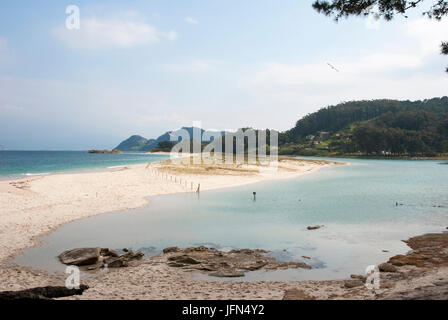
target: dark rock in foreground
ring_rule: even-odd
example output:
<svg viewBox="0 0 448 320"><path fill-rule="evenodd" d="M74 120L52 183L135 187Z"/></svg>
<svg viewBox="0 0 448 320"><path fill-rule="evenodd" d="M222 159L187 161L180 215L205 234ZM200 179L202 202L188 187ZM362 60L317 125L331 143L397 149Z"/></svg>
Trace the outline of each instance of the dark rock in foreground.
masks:
<svg viewBox="0 0 448 320"><path fill-rule="evenodd" d="M143 253L139 251L135 253L131 250L126 249L124 254L120 255L114 250L106 248L78 248L76 249L68 250L60 254L59 258L62 263L69 265L84 266L88 270L94 270L102 267L117 268L129 266L130 262L138 260L141 260L144 255Z"/></svg>
<svg viewBox="0 0 448 320"><path fill-rule="evenodd" d="M353 288L362 286L366 283L359 279L351 279L349 280L345 280L344 283L345 288Z"/></svg>
<svg viewBox="0 0 448 320"><path fill-rule="evenodd" d="M397 255L389 259L389 263L395 266L399 266L412 265L418 267L437 267L448 266L448 232L442 232L444 233L428 234L411 238L404 242L413 249L413 250L405 255Z"/></svg>
<svg viewBox="0 0 448 320"><path fill-rule="evenodd" d="M67 265L71 265L82 266L95 264L98 262L100 255L100 248L78 248L74 249L65 251L58 256L61 262Z"/></svg>
<svg viewBox="0 0 448 320"><path fill-rule="evenodd" d="M396 267L393 265L389 263L384 263L379 265L378 264L379 271L384 272L396 272L398 271Z"/></svg>
<svg viewBox="0 0 448 320"><path fill-rule="evenodd" d="M310 266L302 262L278 262L272 257L266 256L267 251L262 250L240 249L227 252L220 251L214 248L209 248L201 246L182 249L172 247L164 249L164 253L167 257L167 263L170 267L181 268L188 270L198 270L212 276L221 277L243 277L245 271L253 271L262 269L267 270L272 270L294 268L303 268L310 269Z"/></svg>
<svg viewBox="0 0 448 320"><path fill-rule="evenodd" d="M86 285L80 285L80 289L67 289L66 287L54 286L41 287L29 289L18 291L8 291L0 292L0 300L46 300L55 298L66 297L76 295L82 295L84 291L90 288Z"/></svg>

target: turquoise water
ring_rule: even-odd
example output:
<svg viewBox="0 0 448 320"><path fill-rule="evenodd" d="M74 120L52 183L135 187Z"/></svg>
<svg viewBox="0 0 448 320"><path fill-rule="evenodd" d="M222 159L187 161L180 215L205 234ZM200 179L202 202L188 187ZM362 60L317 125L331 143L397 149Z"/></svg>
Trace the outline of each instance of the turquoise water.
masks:
<svg viewBox="0 0 448 320"><path fill-rule="evenodd" d="M120 249L125 247L144 250L150 255L160 252L164 247L173 246L184 247L203 244L226 250L230 248L261 248L271 250L273 255L282 260L295 260L307 262L313 266L313 270L295 270L268 272L260 271L246 274L245 280L289 280L342 278L355 273L364 273L367 266L383 262L393 255L406 252L409 248L400 240L428 232L440 232L448 226L448 166L441 165L439 161L401 161L340 159L351 165L325 168L315 173L298 178L259 183L240 187L204 192L199 195L192 193L152 197L148 206L133 210L105 214L69 223L42 239L43 246L27 250L16 262L22 264L50 270L63 270L54 256L67 249L88 246L99 246ZM325 225L319 230L307 231L307 225ZM254 191L258 193L255 201L252 195ZM310 260L301 257L308 256Z"/></svg>
<svg viewBox="0 0 448 320"><path fill-rule="evenodd" d="M0 179L16 178L26 176L38 175L69 171L77 171L112 167L131 164L135 164L163 160L169 157L162 155L154 155L142 153L104 154L90 154L86 151L0 151Z"/></svg>

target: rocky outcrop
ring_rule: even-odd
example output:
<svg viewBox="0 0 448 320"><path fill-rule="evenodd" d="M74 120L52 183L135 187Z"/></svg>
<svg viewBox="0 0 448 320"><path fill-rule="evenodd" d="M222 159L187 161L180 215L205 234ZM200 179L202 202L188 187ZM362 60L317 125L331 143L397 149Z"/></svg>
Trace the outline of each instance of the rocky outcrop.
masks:
<svg viewBox="0 0 448 320"><path fill-rule="evenodd" d="M164 249L163 248L163 253L165 254L173 252L177 252L181 251L181 249L177 247L168 247Z"/></svg>
<svg viewBox="0 0 448 320"><path fill-rule="evenodd" d="M397 268L393 265L389 263L385 263L378 265L378 268L380 272L398 272Z"/></svg>
<svg viewBox="0 0 448 320"><path fill-rule="evenodd" d="M76 295L82 295L84 291L90 288L86 285L80 285L79 289L68 289L65 287L57 286L53 286L41 287L29 289L18 291L8 291L0 292L0 300L47 300L55 298L66 297Z"/></svg>
<svg viewBox="0 0 448 320"><path fill-rule="evenodd" d="M322 227L324 226L316 225L312 225L314 226L309 226L308 225L307 230L316 230L321 228Z"/></svg>
<svg viewBox="0 0 448 320"><path fill-rule="evenodd" d="M144 255L143 253L139 251L135 253L131 250L123 250L124 254L120 255L117 251L106 248L78 248L63 252L58 256L61 262L67 265L83 266L88 270L94 270L102 267L115 268L125 267L129 266L129 263L133 261L141 260Z"/></svg>
<svg viewBox="0 0 448 320"><path fill-rule="evenodd" d="M448 232L442 232L444 233L428 234L411 238L404 242L413 250L405 255L397 255L389 259L389 263L395 266L401 266L410 265L418 267L435 267L448 266Z"/></svg>
<svg viewBox="0 0 448 320"><path fill-rule="evenodd" d="M64 264L69 265L83 266L96 264L99 260L100 254L100 248L78 248L74 249L65 251L58 256L59 260Z"/></svg>
<svg viewBox="0 0 448 320"><path fill-rule="evenodd" d="M214 248L209 248L201 246L182 249L175 247L166 248L164 251L167 263L170 267L181 268L188 270L198 270L212 276L221 277L240 277L244 276L244 272L258 270L262 269L267 270L272 270L294 268L303 268L310 269L310 266L302 262L281 262L277 261L272 257L266 256L267 251L261 250L242 249L232 250L228 252L220 251Z"/></svg>
<svg viewBox="0 0 448 320"><path fill-rule="evenodd" d="M91 149L93 150L89 150L88 153L95 154L119 154L123 153L121 151L116 149L112 150L99 150Z"/></svg>
<svg viewBox="0 0 448 320"><path fill-rule="evenodd" d="M362 286L366 283L359 279L351 279L349 280L345 280L344 283L344 287L347 288L353 288Z"/></svg>

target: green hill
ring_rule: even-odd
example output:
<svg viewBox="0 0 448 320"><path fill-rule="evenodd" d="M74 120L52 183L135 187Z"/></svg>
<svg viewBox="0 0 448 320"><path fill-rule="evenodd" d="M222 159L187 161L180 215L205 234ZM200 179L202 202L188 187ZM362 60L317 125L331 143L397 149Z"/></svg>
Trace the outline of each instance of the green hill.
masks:
<svg viewBox="0 0 448 320"><path fill-rule="evenodd" d="M187 133L189 137L193 137L194 130L196 129L198 134L200 134L202 138L202 141L206 142L210 140L209 136L224 135L226 132L210 131L206 131L202 129L198 128L190 127L182 127L181 129L173 131L169 131L163 134L156 139L147 139L143 137L138 135L134 135L120 143L115 149L122 151L139 151L143 152L156 151L167 151L168 147L173 145L173 143L166 143L171 141L171 137L174 135L178 135L182 132Z"/></svg>
<svg viewBox="0 0 448 320"><path fill-rule="evenodd" d="M324 108L301 119L297 122L295 127L281 134L279 138L280 154L315 155L345 155L432 156L448 153L448 97L443 97L420 101L377 100L365 101L354 101Z"/></svg>

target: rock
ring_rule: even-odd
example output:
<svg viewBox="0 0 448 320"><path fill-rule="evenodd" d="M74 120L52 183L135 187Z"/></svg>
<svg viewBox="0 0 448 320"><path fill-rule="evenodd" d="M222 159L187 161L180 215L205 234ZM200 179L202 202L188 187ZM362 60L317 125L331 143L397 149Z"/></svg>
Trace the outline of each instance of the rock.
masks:
<svg viewBox="0 0 448 320"><path fill-rule="evenodd" d="M419 267L431 267L429 268L448 266L448 232L441 232L443 233L427 234L411 238L404 242L413 250L405 255L398 255L389 259L389 263L390 263L396 266L411 265Z"/></svg>
<svg viewBox="0 0 448 320"><path fill-rule="evenodd" d="M114 268L127 267L128 265L127 260L126 260L122 257L109 257L111 258L107 258L104 262L105 265L110 268Z"/></svg>
<svg viewBox="0 0 448 320"><path fill-rule="evenodd" d="M315 300L315 297L311 296L307 294L303 291L299 289L287 289L289 290L285 290L283 300Z"/></svg>
<svg viewBox="0 0 448 320"><path fill-rule="evenodd" d="M101 256L106 257L110 256L113 257L119 257L119 255L117 251L108 249L109 248L101 248L100 253Z"/></svg>
<svg viewBox="0 0 448 320"><path fill-rule="evenodd" d="M100 255L100 248L78 248L66 251L65 251L58 256L61 262L67 265L71 265L82 266L95 264L98 262Z"/></svg>
<svg viewBox="0 0 448 320"><path fill-rule="evenodd" d="M397 285L393 282L381 282L380 287L380 289L390 289L395 287Z"/></svg>
<svg viewBox="0 0 448 320"><path fill-rule="evenodd" d="M385 263L378 265L379 271L384 272L396 272L398 271L396 267L390 263Z"/></svg>
<svg viewBox="0 0 448 320"><path fill-rule="evenodd" d="M419 267L423 267L424 265L424 257L421 255L411 254L413 255L397 255L393 257L390 258L388 262L393 265L395 266L399 266L412 265Z"/></svg>
<svg viewBox="0 0 448 320"><path fill-rule="evenodd" d="M136 254L131 250L126 253L120 256L116 257L110 256L112 257L107 257L104 262L105 265L106 263L108 267L113 268L127 267L129 266L129 262L142 259L143 255L145 254L140 251L139 250Z"/></svg>
<svg viewBox="0 0 448 320"><path fill-rule="evenodd" d="M310 230L314 230L319 229L322 227L319 225L316 225L312 226L308 226L307 229Z"/></svg>
<svg viewBox="0 0 448 320"><path fill-rule="evenodd" d="M180 268L185 266L185 264L174 262L169 262L167 265L171 267L173 267Z"/></svg>
<svg viewBox="0 0 448 320"><path fill-rule="evenodd" d="M178 262L176 263L191 264L200 264L200 261L197 260L187 255L180 255L178 256L174 256L169 258L168 260Z"/></svg>
<svg viewBox="0 0 448 320"><path fill-rule="evenodd" d="M240 266L241 269L249 271L253 271L258 270L266 266L268 263L267 261L259 260L257 261L251 261L248 263L241 265Z"/></svg>
<svg viewBox="0 0 448 320"><path fill-rule="evenodd" d="M236 270L234 269L224 269L213 273L210 273L211 276L220 277L243 277L244 275L244 273Z"/></svg>
<svg viewBox="0 0 448 320"><path fill-rule="evenodd" d="M176 246L172 246L174 247L168 247L164 249L163 248L163 253L166 254L174 252L178 252L182 250Z"/></svg>
<svg viewBox="0 0 448 320"><path fill-rule="evenodd" d="M82 285L82 283L78 289L67 289L66 287L58 286L54 286L40 287L18 291L8 291L0 292L0 300L45 300L62 297L66 297L76 295L82 295L83 292L89 288L87 285Z"/></svg>
<svg viewBox="0 0 448 320"><path fill-rule="evenodd" d="M349 280L345 280L344 283L345 288L353 288L361 286L365 285L364 284L364 282L358 279L353 279Z"/></svg>
<svg viewBox="0 0 448 320"><path fill-rule="evenodd" d="M140 251L139 251L136 253L135 253L131 250L129 251L120 257L127 261L141 260L144 255L144 253Z"/></svg>
<svg viewBox="0 0 448 320"><path fill-rule="evenodd" d="M349 276L353 279L361 280L364 284L366 282L367 278L366 276L362 275L351 274L353 275Z"/></svg>
<svg viewBox="0 0 448 320"><path fill-rule="evenodd" d="M310 269L312 267L303 262L278 262L272 257L265 255L268 251L258 249L254 250L248 249L235 249L228 252L220 251L214 248L201 247L193 247L185 249L169 249L176 251L166 253L166 258L167 264L171 267L184 268L189 270L193 269L217 276L224 277L231 277L242 276L241 273L245 271L253 271L263 269L268 270L298 268Z"/></svg>
<svg viewBox="0 0 448 320"><path fill-rule="evenodd" d="M80 248L63 252L63 253L58 256L62 263L71 265L84 266L86 270L95 270L106 265L111 268L127 267L131 261L140 260L145 255L139 250L136 254L131 250L124 249L126 253L120 256L115 250L111 250L107 248Z"/></svg>
<svg viewBox="0 0 448 320"><path fill-rule="evenodd" d="M198 247L191 247L184 250L186 253L197 252L203 252L212 250L210 251L217 250L213 248L208 248L204 246L200 246Z"/></svg>
<svg viewBox="0 0 448 320"><path fill-rule="evenodd" d="M113 149L115 150L101 150L91 149L93 150L89 150L88 153L95 154L120 154L123 153L119 150Z"/></svg>
<svg viewBox="0 0 448 320"><path fill-rule="evenodd" d="M302 256L302 258L307 259L311 259L311 257L307 256Z"/></svg>

